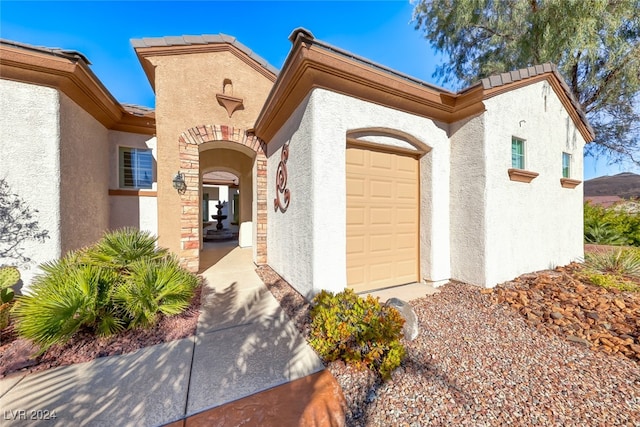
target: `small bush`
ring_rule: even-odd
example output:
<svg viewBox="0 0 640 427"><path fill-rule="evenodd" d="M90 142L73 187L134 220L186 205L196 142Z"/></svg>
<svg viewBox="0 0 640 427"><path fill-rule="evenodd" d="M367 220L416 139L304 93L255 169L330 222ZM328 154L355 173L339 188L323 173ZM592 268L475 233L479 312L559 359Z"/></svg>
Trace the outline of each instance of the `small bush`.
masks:
<svg viewBox="0 0 640 427"><path fill-rule="evenodd" d="M618 249L611 251L606 251L594 253L587 253L585 257L585 266L589 269L609 274L628 276L640 278L640 249L630 248L628 249Z"/></svg>
<svg viewBox="0 0 640 427"><path fill-rule="evenodd" d="M585 241L589 243L612 245L623 245L640 246L640 214L625 210L619 207L614 207L606 208L599 206L594 206L589 203L584 203L584 227Z"/></svg>
<svg viewBox="0 0 640 427"><path fill-rule="evenodd" d="M405 354L405 349L400 342L404 320L395 308L381 305L378 299L370 296L364 299L355 294L354 290L348 289L335 295L329 292L323 291L314 298L311 313L312 320L310 342L316 351L327 361L341 360L359 367L365 367L376 371L385 379L389 378L393 370L399 366Z"/></svg>
<svg viewBox="0 0 640 427"><path fill-rule="evenodd" d="M640 286L626 279L622 276L611 274L605 274L595 271L587 271L583 274L583 278L595 285L608 289L616 289L621 291L640 292Z"/></svg>
<svg viewBox="0 0 640 427"><path fill-rule="evenodd" d="M106 234L98 243L81 251L71 252L61 259L40 265L44 273L35 279L29 294L19 297L14 311L18 333L40 345L43 352L53 344L64 342L83 327L99 335L111 335L126 328L145 327L155 324L158 314L175 315L187 308L197 284L197 278L179 266L177 260L169 255L165 249L155 248L155 238L148 233L133 229L125 229Z"/></svg>
<svg viewBox="0 0 640 427"><path fill-rule="evenodd" d="M138 261L130 265L130 271L125 283L116 290L114 297L129 316L132 327L146 327L154 324L158 314L175 315L184 311L188 306L194 290L197 285L197 278L180 267L178 261L171 257L167 257L155 263L150 263L146 261Z"/></svg>

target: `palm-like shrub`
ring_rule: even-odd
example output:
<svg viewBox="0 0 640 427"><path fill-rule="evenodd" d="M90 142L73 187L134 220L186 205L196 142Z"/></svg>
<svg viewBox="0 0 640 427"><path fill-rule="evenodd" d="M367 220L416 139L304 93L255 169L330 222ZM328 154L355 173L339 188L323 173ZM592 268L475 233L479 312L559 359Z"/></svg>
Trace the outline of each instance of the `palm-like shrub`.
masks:
<svg viewBox="0 0 640 427"><path fill-rule="evenodd" d="M152 326L159 314L172 315L180 313L188 306L197 285L196 277L180 267L176 259L170 256L166 249L155 248L155 238L148 233L133 229L125 229L106 234L97 244L83 250L70 253L62 259L41 265L43 272L33 283L29 294L20 297L14 311L19 334L36 342L43 351L53 344L65 341L83 327L100 335L110 335L127 328Z"/></svg>
<svg viewBox="0 0 640 427"><path fill-rule="evenodd" d="M86 251L85 255L89 263L121 271L126 269L129 264L143 259L151 261L159 260L167 256L167 250L156 246L157 238L150 233L133 228L124 228L105 234L102 239Z"/></svg>
<svg viewBox="0 0 640 427"><path fill-rule="evenodd" d="M188 307L193 291L197 285L197 279L179 266L178 261L172 257L166 257L152 264L147 260L136 261L129 266L129 273L124 284L115 291L115 298L118 303L125 311L131 320L131 326L148 326L154 324L158 314L173 315L181 313Z"/></svg>
<svg viewBox="0 0 640 427"><path fill-rule="evenodd" d="M57 342L64 342L84 326L102 335L109 335L124 328L124 321L117 316L117 308L110 301L116 279L109 271L95 266L69 262L66 258L57 262L48 263L47 269L50 273L39 276L30 289L30 294L19 298L14 313L20 335L33 340L44 349Z"/></svg>

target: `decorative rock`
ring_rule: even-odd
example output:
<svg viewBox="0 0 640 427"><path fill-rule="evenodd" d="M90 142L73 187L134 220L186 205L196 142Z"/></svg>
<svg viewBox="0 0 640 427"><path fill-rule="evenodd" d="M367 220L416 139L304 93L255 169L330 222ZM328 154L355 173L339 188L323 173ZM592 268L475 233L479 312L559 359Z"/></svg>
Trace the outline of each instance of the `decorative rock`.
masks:
<svg viewBox="0 0 640 427"><path fill-rule="evenodd" d="M586 346L590 348L591 344L588 340L582 338L576 337L572 335L567 335L566 339L569 341L581 344Z"/></svg>
<svg viewBox="0 0 640 427"><path fill-rule="evenodd" d="M587 312L585 316L594 320L599 320L599 315L595 312Z"/></svg>
<svg viewBox="0 0 640 427"><path fill-rule="evenodd" d="M386 305L396 308L404 319L405 323L403 327L404 336L406 340L413 341L417 337L419 333L419 329L417 317L411 305L404 301L397 298L391 298L386 301Z"/></svg>
<svg viewBox="0 0 640 427"><path fill-rule="evenodd" d="M586 282L582 284L581 266L575 264L559 268L554 272L563 271L562 277L548 272L541 272L535 276L524 275L506 285L498 285L489 297L495 302L508 304L513 310L519 312L528 324L540 330L560 335L569 340L599 351L616 354L640 361L640 338L637 327L640 323L640 293L631 293L605 289Z"/></svg>
<svg viewBox="0 0 640 427"><path fill-rule="evenodd" d="M626 308L626 306L624 302L620 299L617 298L613 300L614 304L620 309L622 310Z"/></svg>

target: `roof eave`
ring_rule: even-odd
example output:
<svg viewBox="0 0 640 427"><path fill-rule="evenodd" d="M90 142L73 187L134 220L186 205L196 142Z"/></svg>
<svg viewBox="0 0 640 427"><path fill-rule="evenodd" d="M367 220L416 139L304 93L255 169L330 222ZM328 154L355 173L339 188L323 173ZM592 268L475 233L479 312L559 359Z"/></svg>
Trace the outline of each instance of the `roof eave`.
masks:
<svg viewBox="0 0 640 427"><path fill-rule="evenodd" d="M155 121L147 118L139 118L126 112L122 106L108 91L91 70L83 57L63 55L56 55L43 50L33 49L26 49L20 46L3 43L0 47L0 76L5 79L51 87L61 91L108 129L126 129L131 132L149 134L155 133Z"/></svg>
<svg viewBox="0 0 640 427"><path fill-rule="evenodd" d="M268 143L297 107L314 88L322 88L402 111L447 123L484 111L484 106L481 101L481 90L475 89L459 95L395 72L361 58L315 40L309 31L301 29L295 31L292 35L293 46L277 79L255 123L255 131L257 136Z"/></svg>
<svg viewBox="0 0 640 427"><path fill-rule="evenodd" d="M150 58L161 56L168 56L229 51L234 55L268 79L274 83L278 74L276 69L232 37L224 35L217 36L186 36L174 38L132 39L131 41L137 56L152 87L155 93L155 67L150 60ZM188 40L180 44L171 44L170 40L188 38L191 37L201 37L206 42L189 44Z"/></svg>

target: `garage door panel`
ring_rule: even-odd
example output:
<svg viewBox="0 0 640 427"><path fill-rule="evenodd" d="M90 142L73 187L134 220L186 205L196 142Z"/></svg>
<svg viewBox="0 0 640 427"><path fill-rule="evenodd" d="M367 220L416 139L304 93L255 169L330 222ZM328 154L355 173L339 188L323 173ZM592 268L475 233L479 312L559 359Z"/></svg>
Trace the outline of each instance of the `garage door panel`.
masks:
<svg viewBox="0 0 640 427"><path fill-rule="evenodd" d="M348 267L347 270L347 279L349 283L361 283L365 282L365 270L363 266L356 266L354 267Z"/></svg>
<svg viewBox="0 0 640 427"><path fill-rule="evenodd" d="M419 251L418 242L418 208L419 204L418 163L416 158L395 154L348 147L347 152L347 273L348 285L358 291L392 286L417 281L419 277L418 266ZM364 182L364 190L360 184Z"/></svg>
<svg viewBox="0 0 640 427"><path fill-rule="evenodd" d="M347 165L351 166L355 166L364 167L365 161L365 152L361 150L347 150L346 157L346 161Z"/></svg>
<svg viewBox="0 0 640 427"><path fill-rule="evenodd" d="M388 155L388 153L373 151L362 150L364 154L363 156L365 159L368 154L369 158L369 165L372 169L391 170L393 166L393 158Z"/></svg>
<svg viewBox="0 0 640 427"><path fill-rule="evenodd" d="M371 236L369 240L370 250L372 254L376 254L382 252L391 252L393 248L393 237L390 233L388 234L383 234Z"/></svg>
<svg viewBox="0 0 640 427"><path fill-rule="evenodd" d="M415 158L406 156L396 156L396 167L397 171L402 172L407 172L411 174L417 172L418 168L418 163Z"/></svg>
<svg viewBox="0 0 640 427"><path fill-rule="evenodd" d="M364 225L365 221L366 209L363 207L347 207L347 225Z"/></svg>
<svg viewBox="0 0 640 427"><path fill-rule="evenodd" d="M416 220L417 213L415 209L411 207L396 207L395 212L395 219L397 225L408 225L412 227L415 225L417 218Z"/></svg>
<svg viewBox="0 0 640 427"><path fill-rule="evenodd" d="M397 198L401 201L407 202L409 203L413 202L416 198L418 189L416 184L413 182L399 182L395 185Z"/></svg>
<svg viewBox="0 0 640 427"><path fill-rule="evenodd" d="M371 179L368 184L370 198L377 198L383 200L388 200L388 196L393 190L392 182L384 181L378 179Z"/></svg>
<svg viewBox="0 0 640 427"><path fill-rule="evenodd" d="M373 208L369 207L369 225L382 225L391 226L393 222L392 219L392 213L390 209L381 207L379 208Z"/></svg>
<svg viewBox="0 0 640 427"><path fill-rule="evenodd" d="M390 262L386 262L382 263L373 264L369 269L370 273L369 280L377 282L383 282L388 280L389 276L389 271L393 271L394 265Z"/></svg>
<svg viewBox="0 0 640 427"><path fill-rule="evenodd" d="M415 250L417 243L417 237L412 233L396 233L396 248L400 250L403 249Z"/></svg>
<svg viewBox="0 0 640 427"><path fill-rule="evenodd" d="M362 197L365 195L365 191L366 183L364 177L360 177L352 176L347 179L347 196L358 196Z"/></svg>
<svg viewBox="0 0 640 427"><path fill-rule="evenodd" d="M365 246L365 240L364 236L351 236L347 238L347 254L360 254L364 252Z"/></svg>

